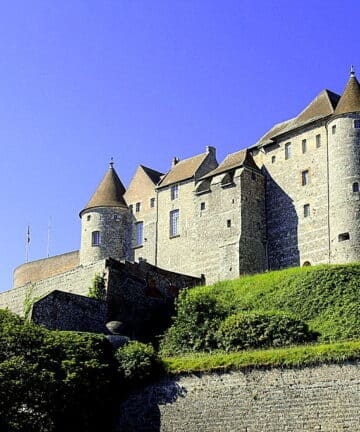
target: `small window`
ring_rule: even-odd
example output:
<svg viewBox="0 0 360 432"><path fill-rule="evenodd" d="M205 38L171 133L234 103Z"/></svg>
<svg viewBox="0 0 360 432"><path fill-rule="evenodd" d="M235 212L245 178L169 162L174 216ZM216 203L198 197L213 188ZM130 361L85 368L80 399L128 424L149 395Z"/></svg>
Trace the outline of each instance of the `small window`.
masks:
<svg viewBox="0 0 360 432"><path fill-rule="evenodd" d="M302 153L305 154L307 150L307 141L308 140L304 139L302 141Z"/></svg>
<svg viewBox="0 0 360 432"><path fill-rule="evenodd" d="M336 125L333 125L332 128L332 134L333 136L336 132Z"/></svg>
<svg viewBox="0 0 360 432"><path fill-rule="evenodd" d="M87 215L87 221L90 221L91 219L91 215Z"/></svg>
<svg viewBox="0 0 360 432"><path fill-rule="evenodd" d="M308 185L309 181L309 172L310 171L306 170L302 172L301 178L302 186L304 186Z"/></svg>
<svg viewBox="0 0 360 432"><path fill-rule="evenodd" d="M101 243L101 239L100 232L98 231L93 231L92 234L92 246L99 246Z"/></svg>
<svg viewBox="0 0 360 432"><path fill-rule="evenodd" d="M171 188L171 200L174 200L178 198L178 192L179 194L178 185L173 185Z"/></svg>
<svg viewBox="0 0 360 432"><path fill-rule="evenodd" d="M292 149L291 142L289 142L285 144L285 160L287 160L291 158L292 154Z"/></svg>
<svg viewBox="0 0 360 432"><path fill-rule="evenodd" d="M303 213L305 218L310 216L310 204L305 204L303 208Z"/></svg>
<svg viewBox="0 0 360 432"><path fill-rule="evenodd" d="M136 246L141 246L143 243L143 222L139 222L135 224L136 230Z"/></svg>
<svg viewBox="0 0 360 432"><path fill-rule="evenodd" d="M353 193L354 192L359 192L359 184L358 182L354 182L352 186Z"/></svg>
<svg viewBox="0 0 360 432"><path fill-rule="evenodd" d="M150 198L150 208L154 208L155 206L155 198Z"/></svg>
<svg viewBox="0 0 360 432"><path fill-rule="evenodd" d="M321 135L319 134L317 135L316 136L316 148L320 148L321 146Z"/></svg>
<svg viewBox="0 0 360 432"><path fill-rule="evenodd" d="M274 154L271 159L271 163L275 163L276 159L276 157Z"/></svg>
<svg viewBox="0 0 360 432"><path fill-rule="evenodd" d="M358 128L356 129L360 128L360 119L355 119L354 122L354 128Z"/></svg>
<svg viewBox="0 0 360 432"><path fill-rule="evenodd" d="M305 261L303 264L303 267L307 267L312 265L311 264L309 261Z"/></svg>
<svg viewBox="0 0 360 432"><path fill-rule="evenodd" d="M129 209L132 214L133 211L133 205L129 205Z"/></svg>
<svg viewBox="0 0 360 432"><path fill-rule="evenodd" d="M136 205L136 212L140 212L141 207L141 203L139 202L137 202Z"/></svg>
<svg viewBox="0 0 360 432"><path fill-rule="evenodd" d="M256 175L254 171L251 171L251 176L252 180L256 181Z"/></svg>
<svg viewBox="0 0 360 432"><path fill-rule="evenodd" d="M229 218L227 221L227 228L230 228L231 226L231 221Z"/></svg>
<svg viewBox="0 0 360 432"><path fill-rule="evenodd" d="M120 220L120 216L118 214L114 214L113 217L113 218L115 221L119 221Z"/></svg>
<svg viewBox="0 0 360 432"><path fill-rule="evenodd" d="M205 210L206 206L205 202L201 202L200 208L202 209L200 210Z"/></svg>
<svg viewBox="0 0 360 432"><path fill-rule="evenodd" d="M350 239L350 236L348 232L344 233L338 235L338 240L339 242L346 241Z"/></svg>
<svg viewBox="0 0 360 432"><path fill-rule="evenodd" d="M174 237L179 235L179 211L178 209L170 212L170 227L169 231L170 237Z"/></svg>

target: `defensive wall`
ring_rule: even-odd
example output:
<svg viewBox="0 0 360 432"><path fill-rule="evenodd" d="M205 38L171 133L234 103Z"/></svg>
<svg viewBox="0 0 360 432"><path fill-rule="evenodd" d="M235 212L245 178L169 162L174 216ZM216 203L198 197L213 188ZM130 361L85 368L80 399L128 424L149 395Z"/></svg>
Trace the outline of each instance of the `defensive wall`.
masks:
<svg viewBox="0 0 360 432"><path fill-rule="evenodd" d="M79 265L79 251L73 251L71 252L26 263L19 266L14 270L13 281L13 287L15 288L20 287L29 282L36 282L40 280L54 276L58 274L63 273L76 267Z"/></svg>
<svg viewBox="0 0 360 432"><path fill-rule="evenodd" d="M168 432L172 431L183 432L195 431L208 432L230 431L245 432L314 431L331 432L360 430L360 362L340 364L328 364L301 368L279 369L249 370L225 373L196 374L165 379L131 394L129 398L119 407L119 414L116 432L152 432L159 431Z"/></svg>

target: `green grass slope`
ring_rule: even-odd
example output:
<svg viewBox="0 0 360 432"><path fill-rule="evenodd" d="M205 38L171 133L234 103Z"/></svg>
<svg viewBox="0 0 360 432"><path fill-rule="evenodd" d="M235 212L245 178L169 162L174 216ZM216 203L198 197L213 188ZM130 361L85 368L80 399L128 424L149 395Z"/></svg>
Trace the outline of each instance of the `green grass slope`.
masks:
<svg viewBox="0 0 360 432"><path fill-rule="evenodd" d="M355 263L346 265L328 265L300 268L294 268L251 276L247 276L234 280L219 282L211 286L200 287L188 290L180 295L177 304L177 312L172 326L166 334L162 344L162 351L164 355L176 355L192 351L211 351L216 348L212 340L217 329L226 317L244 311L281 311L299 317L302 321L306 322L311 330L320 333L318 342L334 342L352 339L360 339L360 264ZM191 343L193 336L197 338L195 343Z"/></svg>

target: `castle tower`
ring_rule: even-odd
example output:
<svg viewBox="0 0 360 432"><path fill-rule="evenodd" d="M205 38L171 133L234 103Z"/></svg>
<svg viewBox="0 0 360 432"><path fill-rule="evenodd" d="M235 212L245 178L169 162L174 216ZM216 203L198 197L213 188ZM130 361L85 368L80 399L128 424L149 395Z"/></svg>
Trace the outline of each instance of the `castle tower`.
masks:
<svg viewBox="0 0 360 432"><path fill-rule="evenodd" d="M80 213L82 230L81 235L80 260L80 264L84 265L89 264L98 260L110 257L117 260L126 259L131 259L131 227L129 210L123 197L125 189L115 170L111 160L109 168L97 189L86 206Z"/></svg>
<svg viewBox="0 0 360 432"><path fill-rule="evenodd" d="M350 262L360 260L360 182L360 85L355 75L353 68L351 68L351 74L343 94L338 103L333 116L329 120L327 125L328 141L329 191L329 261L333 263Z"/></svg>

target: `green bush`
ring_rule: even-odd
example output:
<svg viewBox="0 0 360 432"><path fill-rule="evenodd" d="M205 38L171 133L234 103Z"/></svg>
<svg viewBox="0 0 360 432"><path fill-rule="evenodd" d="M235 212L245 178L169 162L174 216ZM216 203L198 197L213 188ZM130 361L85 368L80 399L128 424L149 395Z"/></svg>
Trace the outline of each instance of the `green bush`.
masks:
<svg viewBox="0 0 360 432"><path fill-rule="evenodd" d="M118 348L115 354L115 358L117 362L117 368L120 380L128 385L130 384L137 384L147 380L152 376L158 375L160 363L154 349L151 345L146 344L136 341L132 341L120 348Z"/></svg>
<svg viewBox="0 0 360 432"><path fill-rule="evenodd" d="M218 346L226 351L235 351L241 349L273 347L277 347L298 344L315 340L318 335L308 329L308 325L302 321L287 313L277 312L268 312L255 311L251 312L241 312L235 315L230 316L223 321L217 334L218 338Z"/></svg>
<svg viewBox="0 0 360 432"><path fill-rule="evenodd" d="M115 370L113 362L113 352L111 346L105 337L97 335L68 332L52 332L23 320L7 311L0 311L0 430L11 432L29 432L94 431L100 430L105 423L111 402Z"/></svg>
<svg viewBox="0 0 360 432"><path fill-rule="evenodd" d="M166 332L161 342L160 349L162 354L167 355L173 355L185 352L194 351L211 351L217 347L217 340L216 333L221 322L229 313L226 309L216 297L210 293L193 290L184 290L180 294L176 304L176 314L173 324Z"/></svg>
<svg viewBox="0 0 360 432"><path fill-rule="evenodd" d="M91 298L99 300L105 300L106 296L106 294L105 281L103 276L99 274L95 274L95 275L92 281L92 285L89 288L89 290L88 297Z"/></svg>

